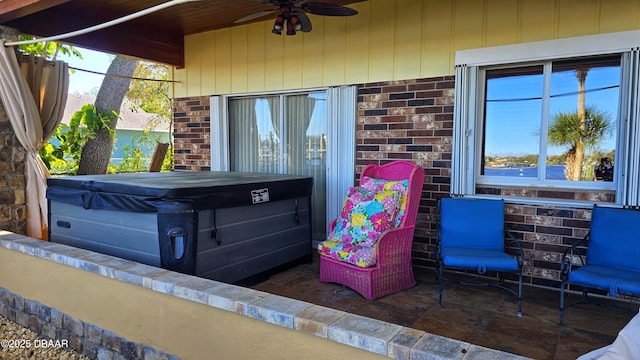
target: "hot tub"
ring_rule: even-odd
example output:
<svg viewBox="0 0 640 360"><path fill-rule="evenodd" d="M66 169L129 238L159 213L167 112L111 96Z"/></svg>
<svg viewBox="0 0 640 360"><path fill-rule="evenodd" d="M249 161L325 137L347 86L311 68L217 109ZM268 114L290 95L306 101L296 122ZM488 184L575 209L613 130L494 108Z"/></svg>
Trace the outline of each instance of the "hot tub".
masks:
<svg viewBox="0 0 640 360"><path fill-rule="evenodd" d="M233 284L288 264L311 260L311 177L268 174L225 172L173 172L169 173L154 173L57 177L48 179L49 237L50 241L82 248L180 272Z"/></svg>

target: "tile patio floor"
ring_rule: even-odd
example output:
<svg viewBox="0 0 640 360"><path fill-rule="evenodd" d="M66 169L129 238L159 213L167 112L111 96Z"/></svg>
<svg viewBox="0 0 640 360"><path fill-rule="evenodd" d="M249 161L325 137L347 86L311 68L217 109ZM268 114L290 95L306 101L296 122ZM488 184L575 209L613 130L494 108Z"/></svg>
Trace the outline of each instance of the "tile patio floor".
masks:
<svg viewBox="0 0 640 360"><path fill-rule="evenodd" d="M255 289L421 330L443 336L536 359L573 359L582 354L611 343L617 334L638 310L638 304L631 304L619 301L614 302L630 311L617 311L592 305L581 305L568 308L565 315L565 326L559 326L559 291L524 286L523 317L516 317L516 301L514 296L497 288L453 285L445 287L443 307L438 308L438 289L432 270L417 269L415 273L418 285L414 288L373 301L368 301L352 290L341 285L320 282L318 259L316 255L312 263L300 265L272 276L268 279L251 287ZM580 297L572 295L569 300L576 300Z"/></svg>

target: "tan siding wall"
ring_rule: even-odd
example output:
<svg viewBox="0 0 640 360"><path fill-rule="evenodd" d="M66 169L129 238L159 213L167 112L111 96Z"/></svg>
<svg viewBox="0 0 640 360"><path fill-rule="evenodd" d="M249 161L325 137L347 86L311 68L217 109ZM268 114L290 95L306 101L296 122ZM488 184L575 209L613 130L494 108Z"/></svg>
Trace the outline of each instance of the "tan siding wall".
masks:
<svg viewBox="0 0 640 360"><path fill-rule="evenodd" d="M371 0L350 5L360 13L352 17L324 17L311 15L314 31L293 36L278 36L271 34L272 20L188 36L185 40L185 69L175 70L174 78L179 81L174 88L176 97L253 92L421 78L453 74L455 51L458 50L640 29L640 0Z"/></svg>

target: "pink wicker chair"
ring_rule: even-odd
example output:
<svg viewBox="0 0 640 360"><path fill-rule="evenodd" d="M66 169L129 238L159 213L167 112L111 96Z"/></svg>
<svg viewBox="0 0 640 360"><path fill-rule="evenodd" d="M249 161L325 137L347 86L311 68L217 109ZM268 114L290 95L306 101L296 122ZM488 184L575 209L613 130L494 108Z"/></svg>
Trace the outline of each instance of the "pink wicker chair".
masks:
<svg viewBox="0 0 640 360"><path fill-rule="evenodd" d="M409 179L406 211L399 226L385 231L377 242L376 253L376 265L369 267L361 267L325 256L320 256L320 281L342 284L358 292L368 300L372 300L413 287L416 283L413 272L411 254L414 231L424 178L424 169L409 161L395 161L382 166L374 165L367 165L360 176L360 182L366 176L373 178L395 181ZM332 231L336 223L335 218L330 225L329 230Z"/></svg>

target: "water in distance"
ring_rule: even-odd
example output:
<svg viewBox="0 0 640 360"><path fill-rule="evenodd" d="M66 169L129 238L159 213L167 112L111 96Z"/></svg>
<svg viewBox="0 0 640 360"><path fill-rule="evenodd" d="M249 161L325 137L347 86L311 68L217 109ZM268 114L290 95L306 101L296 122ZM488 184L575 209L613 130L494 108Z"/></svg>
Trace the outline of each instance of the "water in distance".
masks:
<svg viewBox="0 0 640 360"><path fill-rule="evenodd" d="M524 177L529 177L534 178L538 176L538 167L521 167L505 168L485 167L484 175L489 176L501 176ZM549 180L566 180L564 172L564 165L548 165L546 168L546 178Z"/></svg>

